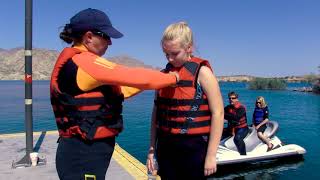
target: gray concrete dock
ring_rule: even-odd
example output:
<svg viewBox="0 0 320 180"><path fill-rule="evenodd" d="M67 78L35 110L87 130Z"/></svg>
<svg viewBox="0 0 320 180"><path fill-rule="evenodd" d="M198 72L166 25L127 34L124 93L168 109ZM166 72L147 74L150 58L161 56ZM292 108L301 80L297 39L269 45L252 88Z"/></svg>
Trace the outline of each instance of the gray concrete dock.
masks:
<svg viewBox="0 0 320 180"><path fill-rule="evenodd" d="M55 167L55 156L56 152L58 135L57 131L49 131L47 132L34 132L34 147L36 151L38 150L40 158L46 158L46 165L36 166L34 167L12 168L12 163L18 161L24 157L26 144L25 141L25 133L11 134L4 134L0 135L0 180L59 180ZM108 171L106 175L106 179L119 180L123 180L140 179L144 180L147 179L146 168L143 164L133 157L120 147L116 145L115 149Z"/></svg>

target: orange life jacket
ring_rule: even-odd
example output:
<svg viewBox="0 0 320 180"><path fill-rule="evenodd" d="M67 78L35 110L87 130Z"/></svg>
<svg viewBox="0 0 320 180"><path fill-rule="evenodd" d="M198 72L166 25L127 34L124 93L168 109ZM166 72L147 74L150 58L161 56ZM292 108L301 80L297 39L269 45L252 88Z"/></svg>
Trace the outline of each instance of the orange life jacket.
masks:
<svg viewBox="0 0 320 180"><path fill-rule="evenodd" d="M244 106L239 102L238 102L233 105L228 105L225 110L226 112L227 113L232 114L234 117L230 119L226 119L228 120L228 127L231 133L234 133L235 130L240 128L244 128L248 126L247 123L246 110L245 106ZM239 117L235 117L240 115L237 114L237 109L238 111L241 107L245 113Z"/></svg>
<svg viewBox="0 0 320 180"><path fill-rule="evenodd" d="M180 80L175 87L167 87L159 90L155 101L155 105L157 109L156 113L157 125L160 130L174 134L208 134L210 131L211 117L211 113L209 109L208 101L206 96L203 92L201 86L197 82L198 74L201 66L207 66L211 68L208 61L204 60L194 57L189 61L185 62L183 66L179 68L175 68L169 63L164 71L165 72L174 71L178 71L180 76Z"/></svg>
<svg viewBox="0 0 320 180"><path fill-rule="evenodd" d="M77 54L81 54L80 50L73 48L65 48L58 58L52 73L50 85L50 93L51 101L60 137L66 137L79 136L87 140L92 140L115 136L123 129L122 112L123 93L121 93L120 86L102 85L86 92L82 91L77 85L77 71L79 67L73 62L72 57Z"/></svg>

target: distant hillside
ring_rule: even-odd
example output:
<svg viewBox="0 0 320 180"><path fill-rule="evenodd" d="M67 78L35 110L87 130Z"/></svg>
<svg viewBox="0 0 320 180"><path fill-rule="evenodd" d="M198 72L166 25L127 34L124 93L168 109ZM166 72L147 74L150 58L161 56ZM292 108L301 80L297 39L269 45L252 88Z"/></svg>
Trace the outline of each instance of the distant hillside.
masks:
<svg viewBox="0 0 320 180"><path fill-rule="evenodd" d="M17 48L6 50L0 48L0 80L23 80L25 71L24 67L25 61L24 52L24 48ZM32 64L33 80L50 80L51 73L58 55L60 55L58 51L43 49L34 48L33 51ZM134 67L141 67L152 68L152 66L146 65L141 61L128 56L117 56L115 57L107 57L108 60L124 65Z"/></svg>
<svg viewBox="0 0 320 180"><path fill-rule="evenodd" d="M315 79L320 78L319 76L315 75L306 75L302 76L291 76L279 77L275 77L275 79L278 79L283 80L290 83L293 82L306 82L311 83L315 81ZM251 81L255 78L257 78L258 77L247 75L236 75L232 76L218 76L218 81L223 82L247 82Z"/></svg>
<svg viewBox="0 0 320 180"><path fill-rule="evenodd" d="M253 76L243 75L237 75L233 76L220 76L216 77L218 78L218 81L227 82L248 82L252 80L252 79L256 77Z"/></svg>
<svg viewBox="0 0 320 180"><path fill-rule="evenodd" d="M153 67L149 65L145 65L142 61L136 59L128 56L127 55L124 55L120 56L108 57L107 59L118 64L120 64L132 67L140 67L153 68Z"/></svg>
<svg viewBox="0 0 320 180"><path fill-rule="evenodd" d="M20 47L7 50L0 48L0 80L24 80L24 71L25 73L24 64L25 64L24 57L24 48ZM35 48L33 51L32 65L33 75L33 80L50 80L51 73L59 52L54 50L43 49ZM131 57L127 55L120 55L122 56L107 57L107 59L116 63L132 67L140 67L153 68L152 66L144 64L143 62L137 59ZM252 80L255 76L243 75L236 75L232 76L217 76L218 80L224 82L247 82ZM310 82L310 78L314 78L315 77L303 76L289 76L280 78L288 82L297 82L306 81ZM157 67L153 69L161 69Z"/></svg>

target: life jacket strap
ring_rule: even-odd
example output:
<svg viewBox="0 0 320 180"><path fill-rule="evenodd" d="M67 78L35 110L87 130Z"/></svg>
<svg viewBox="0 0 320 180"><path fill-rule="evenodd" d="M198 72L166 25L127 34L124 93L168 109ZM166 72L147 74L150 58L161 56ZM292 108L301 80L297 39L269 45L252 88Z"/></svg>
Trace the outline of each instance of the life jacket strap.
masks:
<svg viewBox="0 0 320 180"><path fill-rule="evenodd" d="M103 97L87 98L74 98L70 95L65 94L61 94L57 97L59 98L59 102L64 105L82 106L86 105L90 105L105 104L106 102L104 98Z"/></svg>
<svg viewBox="0 0 320 180"><path fill-rule="evenodd" d="M79 127L81 130L82 131L86 133L86 139L91 140L93 140L97 129L100 126L106 126L106 127L114 129L120 132L122 131L123 125L123 120L122 116L117 117L119 118L114 118L106 120L90 118L86 119L79 123Z"/></svg>
<svg viewBox="0 0 320 180"><path fill-rule="evenodd" d="M65 114L67 114L67 117L72 118L81 119L92 118L101 117L110 116L114 115L114 113L109 111L107 112L99 110L82 111L74 110L76 111L69 111Z"/></svg>
<svg viewBox="0 0 320 180"><path fill-rule="evenodd" d="M211 114L212 113L208 110L202 111L187 111L171 110L163 109L159 108L158 110L157 108L157 117L160 119L170 117L195 117L210 116Z"/></svg>
<svg viewBox="0 0 320 180"><path fill-rule="evenodd" d="M206 99L178 99L162 98L158 97L154 102L156 106L162 105L171 106L185 106L194 104L199 105L206 105L208 104L208 100Z"/></svg>
<svg viewBox="0 0 320 180"><path fill-rule="evenodd" d="M193 81L187 80L180 80L176 85L176 87L192 87L193 85Z"/></svg>
<svg viewBox="0 0 320 180"><path fill-rule="evenodd" d="M162 119L158 121L158 125L161 127L173 128L178 129L182 129L186 130L192 128L196 128L209 126L211 123L211 119L206 120L202 121L187 121L189 120L182 122L173 121Z"/></svg>
<svg viewBox="0 0 320 180"><path fill-rule="evenodd" d="M114 98L109 97L108 100L106 98L102 97L93 97L79 98L75 98L72 96L66 93L60 92L55 88L53 89L56 97L51 97L51 104L53 105L58 104L74 106L87 106L94 105L117 104L122 104L122 103L124 100L124 96L123 94L113 97Z"/></svg>

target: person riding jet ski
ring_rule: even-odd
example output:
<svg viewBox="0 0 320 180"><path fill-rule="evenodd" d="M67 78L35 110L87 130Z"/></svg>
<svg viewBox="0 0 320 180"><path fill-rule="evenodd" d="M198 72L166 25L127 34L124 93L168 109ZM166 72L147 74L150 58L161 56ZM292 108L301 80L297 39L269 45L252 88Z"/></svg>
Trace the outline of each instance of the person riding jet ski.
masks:
<svg viewBox="0 0 320 180"><path fill-rule="evenodd" d="M228 121L228 126L227 130L223 136L223 137L230 136L234 136L234 142L237 148L237 149L241 155L246 155L246 146L243 139L247 136L248 132L247 118L246 115L246 108L239 102L238 98L238 94L234 92L230 92L229 94L228 92L229 102L230 104L224 108L224 119Z"/></svg>

